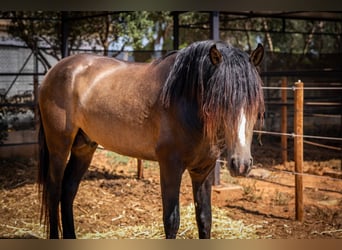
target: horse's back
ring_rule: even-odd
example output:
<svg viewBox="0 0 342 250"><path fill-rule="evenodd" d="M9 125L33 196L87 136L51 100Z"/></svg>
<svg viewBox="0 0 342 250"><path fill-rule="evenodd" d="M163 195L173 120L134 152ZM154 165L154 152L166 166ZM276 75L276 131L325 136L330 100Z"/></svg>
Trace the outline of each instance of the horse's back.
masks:
<svg viewBox="0 0 342 250"><path fill-rule="evenodd" d="M143 89L150 88L154 81L148 80L148 74L146 74L148 64L140 64L130 63L107 57L90 54L78 54L63 59L57 63L54 67L49 70L40 87L39 103L43 102L48 99L58 101L59 107L64 108L69 105L68 100L73 99L79 102L80 106L87 105L101 98L110 99L114 100L118 98L129 97L133 95L141 94ZM111 102L109 99L105 101Z"/></svg>
<svg viewBox="0 0 342 250"><path fill-rule="evenodd" d="M61 88L64 84L68 88L73 87L69 84L73 84L77 77L78 76L95 74L99 72L107 67L115 67L124 62L112 58L90 54L79 54L67 57L61 60L54 66L49 70L42 83L42 86L51 85L49 88Z"/></svg>

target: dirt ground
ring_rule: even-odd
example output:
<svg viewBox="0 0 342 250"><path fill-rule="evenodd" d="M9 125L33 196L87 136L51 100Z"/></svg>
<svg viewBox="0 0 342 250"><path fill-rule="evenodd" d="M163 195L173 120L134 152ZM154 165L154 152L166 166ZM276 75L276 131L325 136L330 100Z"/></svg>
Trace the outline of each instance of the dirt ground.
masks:
<svg viewBox="0 0 342 250"><path fill-rule="evenodd" d="M254 143L252 151L255 159L255 167L248 178L232 178L223 166L221 170L221 185L214 187L212 203L216 209L224 214L218 220L230 220L239 222L240 227L252 227L254 231L253 238L290 239L309 239L342 238L342 187L341 152L322 149L305 144L304 167L304 222L298 222L295 218L295 193L294 188L295 178L292 172L295 164L291 161L293 152L289 151L289 161L286 167L281 164L280 145L278 141L269 141L260 146ZM124 229L144 225L162 227L162 216L158 168L157 163L144 161L144 179L137 179L136 159L128 158L103 150L97 150L91 165L82 182L74 204L76 232L79 238L121 238L154 238L150 234L138 228L133 235L126 235ZM36 182L36 161L32 159L16 159L14 160L0 160L0 238L45 238L44 229L39 222L39 214L40 210ZM186 172L183 178L181 190L181 207L186 207L193 203L190 179ZM213 233L213 238L223 238L217 233ZM182 238L183 233L180 229L178 238ZM114 236L108 232L121 232ZM216 217L214 209L213 214L214 221ZM163 238L162 234L154 237ZM181 225L185 221L181 219Z"/></svg>

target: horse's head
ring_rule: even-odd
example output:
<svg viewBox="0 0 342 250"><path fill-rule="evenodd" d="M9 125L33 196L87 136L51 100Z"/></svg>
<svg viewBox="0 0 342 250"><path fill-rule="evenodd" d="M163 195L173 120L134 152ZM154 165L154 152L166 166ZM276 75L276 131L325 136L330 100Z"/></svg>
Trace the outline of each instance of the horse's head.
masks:
<svg viewBox="0 0 342 250"><path fill-rule="evenodd" d="M248 174L253 164L250 150L253 133L253 128L259 113L263 113L264 105L262 86L262 82L256 67L261 63L264 50L261 44L249 55L241 50L223 42L203 41L194 43L178 52L172 69L162 90L161 98L164 106L168 108L171 104L181 100L187 100L186 103L191 103L191 107L198 107L198 123L203 124L203 134L211 148L213 158L217 157L217 153L226 154L230 171L233 176L244 176Z"/></svg>
<svg viewBox="0 0 342 250"><path fill-rule="evenodd" d="M251 54L248 61L248 56L237 56L235 60L224 58L224 50L219 51L215 46L210 51L211 62L214 64L219 64L226 59L227 61L232 60L225 66L230 68L228 78L229 78L234 89L230 89L229 96L230 100L228 104L230 106L226 112L227 120L223 121L223 126L221 127L224 132L220 137L224 142L226 149L222 152L226 159L228 168L232 176L247 176L253 165L253 159L251 153L251 146L254 126L257 120L259 112L263 112L263 99L261 85L261 81L255 68L259 65L263 57L263 47L259 44L257 48ZM236 70L234 67L240 64L244 67L238 66ZM235 77L230 76L235 73Z"/></svg>

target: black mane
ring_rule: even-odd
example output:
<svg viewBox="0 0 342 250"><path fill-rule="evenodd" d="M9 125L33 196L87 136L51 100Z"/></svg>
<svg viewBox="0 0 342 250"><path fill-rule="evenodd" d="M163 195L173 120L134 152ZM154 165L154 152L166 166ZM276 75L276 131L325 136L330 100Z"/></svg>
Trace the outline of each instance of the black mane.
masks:
<svg viewBox="0 0 342 250"><path fill-rule="evenodd" d="M228 44L221 42L216 42L209 40L194 43L178 52L175 62L171 71L162 90L161 97L163 105L167 108L174 102L181 98L185 98L191 102L195 101L198 103L200 115L204 122L204 131L212 143L217 143L217 137L220 131L231 131L233 137L240 117L241 110L243 109L248 119L253 119L259 112L263 114L263 95L261 87L261 80L255 66L250 61L248 54ZM216 65L211 62L209 55L209 50L215 45L222 55L222 62Z"/></svg>

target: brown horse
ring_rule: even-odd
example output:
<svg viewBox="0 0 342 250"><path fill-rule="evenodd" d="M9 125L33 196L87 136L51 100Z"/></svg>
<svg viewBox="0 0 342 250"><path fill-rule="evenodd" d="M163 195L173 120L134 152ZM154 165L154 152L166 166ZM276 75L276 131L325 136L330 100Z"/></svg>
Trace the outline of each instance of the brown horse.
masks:
<svg viewBox="0 0 342 250"><path fill-rule="evenodd" d="M47 74L40 87L39 102L41 121L39 137L40 148L39 181L42 200L42 216L48 228L50 238L59 238L59 203L61 207L62 234L64 238L75 238L73 211L73 204L80 182L90 163L98 144L117 153L141 159L158 161L160 166L160 177L163 211L163 219L166 238L175 238L179 227L179 194L182 175L185 170L189 171L192 182L197 224L200 238L210 238L211 226L211 190L215 161L222 153L228 158L230 171L233 176L247 175L253 165L250 150L254 125L259 114L263 112L262 83L255 66L259 64L263 56L263 49L261 45L249 56L240 50L222 42L203 41L194 43L180 51L171 53L151 63L129 63L106 57L87 54L74 55L61 60Z"/></svg>

